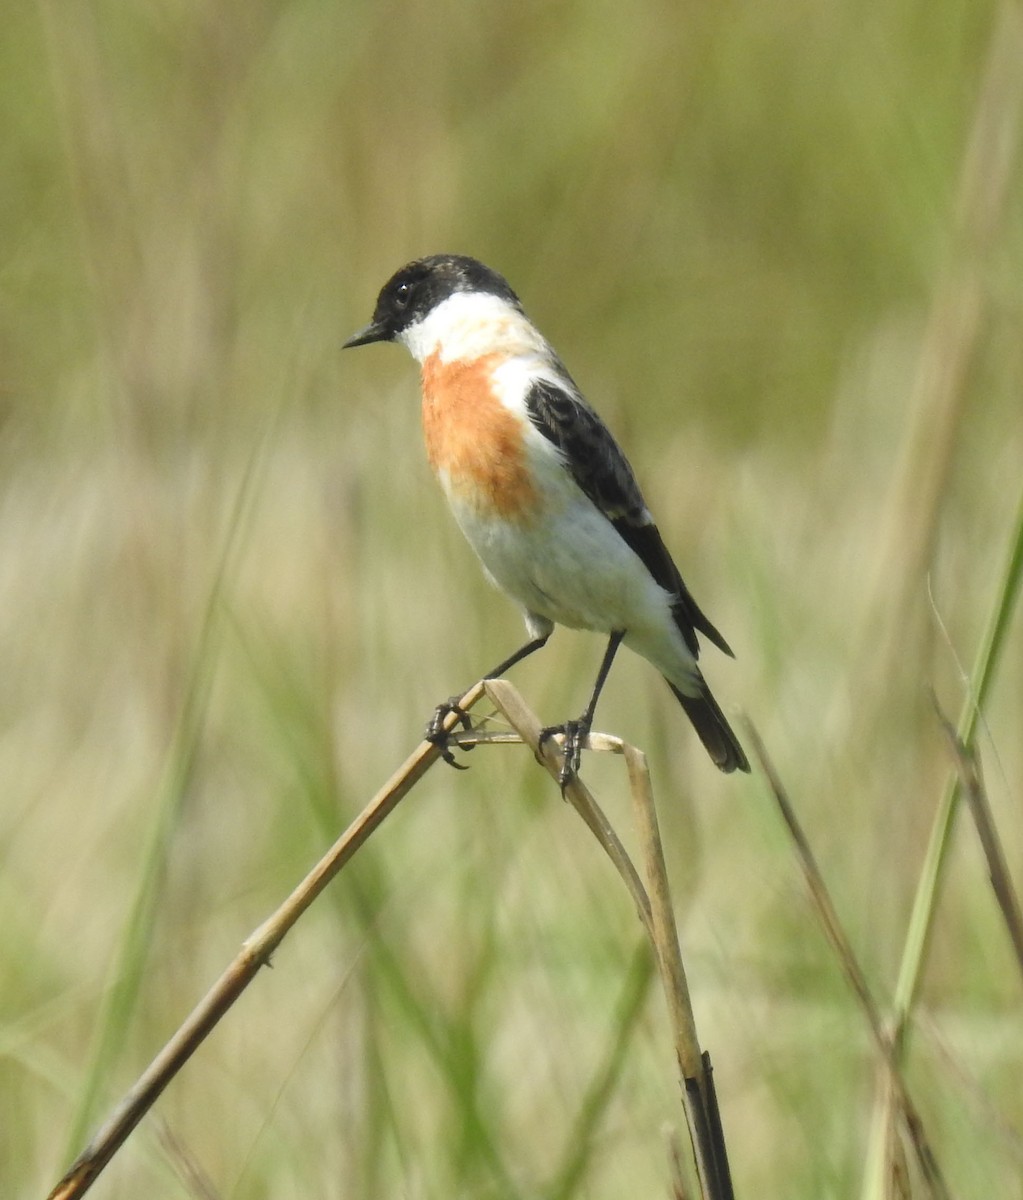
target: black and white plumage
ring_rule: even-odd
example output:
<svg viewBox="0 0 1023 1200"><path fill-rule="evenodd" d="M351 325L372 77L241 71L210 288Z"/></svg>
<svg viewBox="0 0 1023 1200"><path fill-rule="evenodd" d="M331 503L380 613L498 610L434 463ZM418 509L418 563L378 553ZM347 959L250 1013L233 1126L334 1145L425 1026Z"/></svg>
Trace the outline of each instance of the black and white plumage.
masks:
<svg viewBox="0 0 1023 1200"><path fill-rule="evenodd" d="M499 274L465 256L437 255L407 264L382 288L371 325L345 343L347 347L385 339L403 343L423 367L423 417L428 455L458 522L491 580L521 606L531 640L486 676L495 676L544 644L556 624L609 634L609 645L588 706L580 718L549 730L566 734L564 782L578 766L580 748L590 728L597 698L620 642L649 660L663 674L716 765L723 771L750 770L746 756L697 667L700 633L729 656L731 649L688 592L647 507L630 464L599 416L583 397L557 355L525 315L517 296Z"/></svg>

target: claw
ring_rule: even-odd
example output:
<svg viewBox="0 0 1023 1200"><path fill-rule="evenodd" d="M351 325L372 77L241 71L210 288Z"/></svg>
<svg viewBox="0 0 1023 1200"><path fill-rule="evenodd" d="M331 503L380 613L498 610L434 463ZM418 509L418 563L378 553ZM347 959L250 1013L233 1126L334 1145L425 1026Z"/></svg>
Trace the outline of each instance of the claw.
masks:
<svg viewBox="0 0 1023 1200"><path fill-rule="evenodd" d="M443 761L450 766L459 770L468 770L470 766L458 762L446 741L442 741L438 738L429 737L425 739L436 746ZM471 749L475 747L465 747L465 749Z"/></svg>
<svg viewBox="0 0 1023 1200"><path fill-rule="evenodd" d="M437 706L427 727L425 739L437 747L444 762L456 769L467 770L469 765L457 762L450 747L450 733L444 726L445 719L454 714L457 718L456 724L468 731L473 727L469 713L459 705L459 696L452 696L445 702ZM472 750L474 746L462 747L466 751Z"/></svg>

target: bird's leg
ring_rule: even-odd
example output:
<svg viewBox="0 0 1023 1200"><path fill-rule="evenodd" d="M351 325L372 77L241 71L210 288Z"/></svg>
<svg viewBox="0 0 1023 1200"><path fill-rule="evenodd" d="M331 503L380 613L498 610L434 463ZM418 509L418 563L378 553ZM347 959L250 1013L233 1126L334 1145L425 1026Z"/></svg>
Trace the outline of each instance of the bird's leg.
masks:
<svg viewBox="0 0 1023 1200"><path fill-rule="evenodd" d="M456 694L437 706L427 727L426 740L437 746L444 761L457 769L467 769L467 766L456 761L449 745L450 733L444 729L444 720L451 715L457 715L457 724L466 730L472 730L471 716L459 704L460 694ZM482 676L484 680L500 677L511 667L544 646L550 635L548 631L543 635L531 639L512 654ZM474 749L469 746L465 750Z"/></svg>
<svg viewBox="0 0 1023 1200"><path fill-rule="evenodd" d="M579 769L582 746L590 732L597 702L608 675L616 653L625 635L626 630L612 631L586 710L579 719L568 721L561 725L545 727L540 733L538 745L542 749L544 742L554 736L563 735L563 763L558 779L562 792Z"/></svg>

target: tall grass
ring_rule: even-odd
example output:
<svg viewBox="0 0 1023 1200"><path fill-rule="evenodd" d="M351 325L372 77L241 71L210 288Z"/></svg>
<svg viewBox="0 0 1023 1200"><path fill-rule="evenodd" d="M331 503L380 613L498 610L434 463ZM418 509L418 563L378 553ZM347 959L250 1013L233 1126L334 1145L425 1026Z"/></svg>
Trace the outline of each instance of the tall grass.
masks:
<svg viewBox="0 0 1023 1200"><path fill-rule="evenodd" d="M367 318L378 284L408 256L443 249L474 253L505 273L625 445L688 583L739 654L735 665L708 652L705 669L722 699L751 713L793 799L875 1001L890 1010L931 825L952 766L929 696L955 714L971 693L956 664L972 662L997 601L1019 496L1023 205L1011 138L999 213L980 243L962 239L962 182L999 4L949 0L930 6L498 4L55 3L14 6L0 44L0 179L0 731L0 1191L43 1195L67 1165L68 1145L120 1095L236 949L417 741L427 712L522 636L516 613L481 580L422 461L412 364L387 347L341 361L339 341ZM599 854L523 752L474 752L469 773L436 772L355 861L158 1106L119 1156L97 1195L195 1195L183 1164L192 1161L221 1196L667 1196L670 1127L682 1121L662 1002L638 963L635 916ZM649 752L701 1041L711 1049L738 1196L849 1197L863 1187L877 1060L856 1005L817 930L784 834L761 784L717 776L645 663L617 663L597 721ZM949 1187L958 1196L1010 1195L1020 1170L1020 980L972 830L961 820L949 844L904 1070ZM977 744L1010 868L1022 861L1019 615L1008 621ZM931 438L920 379L937 302L959 303L961 269L980 304L952 415ZM514 680L545 721L578 712L601 651L594 639L562 632ZM593 758L585 777L625 829L630 819L615 765ZM911 479L937 480L924 539L910 537Z"/></svg>

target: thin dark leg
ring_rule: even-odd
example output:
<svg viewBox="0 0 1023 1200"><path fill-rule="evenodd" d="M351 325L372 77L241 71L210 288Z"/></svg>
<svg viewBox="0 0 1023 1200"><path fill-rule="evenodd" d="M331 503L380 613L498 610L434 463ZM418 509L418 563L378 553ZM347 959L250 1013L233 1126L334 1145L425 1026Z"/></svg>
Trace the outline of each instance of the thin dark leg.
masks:
<svg viewBox="0 0 1023 1200"><path fill-rule="evenodd" d="M443 703L437 706L427 728L426 739L438 747L445 762L458 769L467 769L466 765L458 763L448 745L449 735L444 728L443 723L446 717L456 714L462 727L467 730L472 728L470 716L459 705L460 694L456 694ZM540 637L533 638L481 677L484 680L496 678L504 674L508 669L544 646L550 637L550 632Z"/></svg>
<svg viewBox="0 0 1023 1200"><path fill-rule="evenodd" d="M549 639L550 632L542 636L532 639L517 650L511 655L481 677L485 680L499 678L510 668L544 646Z"/></svg>
<svg viewBox="0 0 1023 1200"><path fill-rule="evenodd" d="M580 720L588 732L592 722L597 702L607 678L616 653L625 635L625 631L612 631L594 686L588 706Z"/></svg>
<svg viewBox="0 0 1023 1200"><path fill-rule="evenodd" d="M541 747L548 738L557 734L564 734L564 761L559 777L559 783L563 792L569 781L577 772L580 764L582 744L589 735L598 699L608 676L613 660L626 632L622 630L612 632L586 709L581 717L558 726L545 727L541 732L539 742Z"/></svg>

